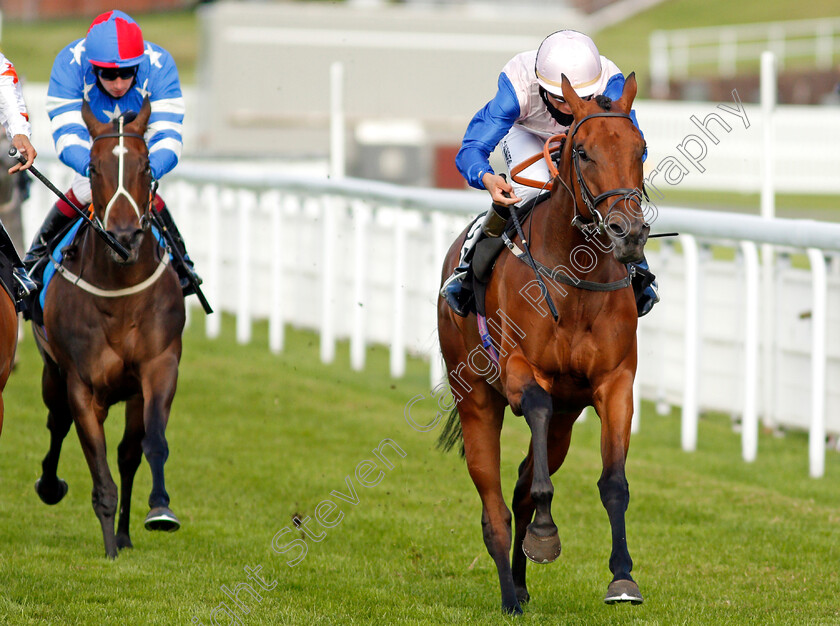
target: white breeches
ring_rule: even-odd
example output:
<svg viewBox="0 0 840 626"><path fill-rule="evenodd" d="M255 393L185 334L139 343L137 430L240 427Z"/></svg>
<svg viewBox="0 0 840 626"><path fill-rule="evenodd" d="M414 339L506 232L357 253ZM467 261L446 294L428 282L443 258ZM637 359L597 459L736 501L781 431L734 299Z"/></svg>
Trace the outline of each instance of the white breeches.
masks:
<svg viewBox="0 0 840 626"><path fill-rule="evenodd" d="M514 125L500 143L508 170L538 153L542 153L545 142L543 138L528 131L518 126ZM540 159L518 174L525 178L542 182L549 182L551 178L545 159ZM523 185L510 180L516 196L525 201L535 197L544 190Z"/></svg>

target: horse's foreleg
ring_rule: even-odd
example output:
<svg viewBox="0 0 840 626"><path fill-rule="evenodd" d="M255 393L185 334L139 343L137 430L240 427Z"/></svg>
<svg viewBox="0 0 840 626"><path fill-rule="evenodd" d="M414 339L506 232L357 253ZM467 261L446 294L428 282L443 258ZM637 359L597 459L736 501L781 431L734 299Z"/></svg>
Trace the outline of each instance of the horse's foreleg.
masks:
<svg viewBox="0 0 840 626"><path fill-rule="evenodd" d="M143 410L143 396L137 395L128 400L126 404L126 421L124 435L122 440L118 447L118 461L121 480L120 499L120 509L117 533L117 544L119 549L134 547L130 538L130 511L133 482L143 454L141 443L144 435Z"/></svg>
<svg viewBox="0 0 840 626"><path fill-rule="evenodd" d="M533 477L533 455L531 449L519 468L519 475L514 492L512 504L515 526L512 560L512 572L519 602L526 602L530 599L526 583L527 557L522 549L528 526L531 522L536 507L530 493L530 489ZM548 466L549 474L554 474L564 461L570 445L571 431L576 415L553 415L548 434Z"/></svg>
<svg viewBox="0 0 840 626"><path fill-rule="evenodd" d="M149 498L150 511L144 523L147 530L158 530L173 531L180 528L180 522L169 508L170 499L165 487L164 466L169 454L169 450L165 433L176 388L178 358L173 355L163 355L159 358L144 364L142 375L143 381L142 385L144 401L143 415L145 434L142 440L142 450L149 464L152 476L152 488Z"/></svg>
<svg viewBox="0 0 840 626"><path fill-rule="evenodd" d="M69 400L72 406L80 442L93 479L92 500L94 511L101 524L106 554L110 558L116 558L118 553L114 525L118 501L118 491L107 464L106 445L103 423L107 415L107 407L101 406L95 399L90 390L79 380L68 381Z"/></svg>
<svg viewBox="0 0 840 626"><path fill-rule="evenodd" d="M534 520L528 525L522 547L527 557L536 563L546 563L554 561L560 554L561 548L557 528L551 516L551 506L554 490L550 477L548 458L548 435L552 412L552 401L550 395L535 382L524 388L521 397L521 408L532 434L531 445L531 452L533 459L533 467L530 494L535 506Z"/></svg>
<svg viewBox="0 0 840 626"><path fill-rule="evenodd" d="M42 462L42 475L36 482L35 487L36 491L43 502L50 505L56 504L62 500L68 490L68 484L57 476L57 469L63 442L72 424L72 415L67 399L67 391L65 382L55 365L50 363L45 363L42 375L42 398L48 409L47 427L50 432L50 447Z"/></svg>
<svg viewBox="0 0 840 626"><path fill-rule="evenodd" d="M633 411L632 371L619 372L611 383L600 386L595 393L595 406L601 419L601 450L603 469L598 485L602 502L610 521L612 540L612 547L609 565L613 578L605 598L608 603L629 601L637 605L643 601L637 585L631 577L632 561L627 547L625 521L625 513L629 504L629 488L625 473L625 464L629 446L630 430Z"/></svg>

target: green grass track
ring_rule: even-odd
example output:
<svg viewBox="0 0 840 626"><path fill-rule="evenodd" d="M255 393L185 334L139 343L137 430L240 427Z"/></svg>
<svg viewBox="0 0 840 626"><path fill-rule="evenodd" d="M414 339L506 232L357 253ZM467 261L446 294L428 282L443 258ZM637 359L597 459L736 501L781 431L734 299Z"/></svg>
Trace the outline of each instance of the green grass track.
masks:
<svg viewBox="0 0 840 626"><path fill-rule="evenodd" d="M257 325L252 346L236 345L232 318L225 318L220 340L206 340L200 318L187 332L178 391L168 433L167 487L184 528L173 534L150 533L141 528L151 483L147 463L141 464L134 493L132 526L133 549L108 562L90 502L91 481L74 432L68 435L58 473L71 485L65 500L52 508L42 504L32 488L49 441L39 394L40 364L30 335L20 345L20 362L6 389L6 420L0 443L0 622L4 624L212 624L213 611L229 609L245 624L500 624L512 621L502 616L496 572L481 540L479 500L461 458L434 449L438 429L421 433L408 426L402 412L413 398L411 416L417 423L432 423L438 407L427 391L427 367L411 360L405 380L391 381L385 349L371 349L365 373L350 371L347 345L341 345L335 365L320 365L316 335L290 330L283 355L268 352L266 325ZM698 452L681 452L678 414L661 418L645 405L640 434L634 435L628 467L631 501L628 513L628 540L645 605L608 607L601 602L608 583L609 525L595 486L600 472L597 418L578 424L567 461L556 476L553 510L564 552L555 564L529 567L531 600L519 624L835 624L840 622L840 494L840 454L828 453L825 479L807 478L807 437L794 433L781 440L762 433L756 463L741 462L739 440L721 415L701 419ZM510 417L503 435L503 478L508 498L529 437L521 419ZM377 485L361 486L355 473L385 438L397 443L406 456L383 447L392 469L380 461L368 480L383 472ZM294 567L286 564L301 551L274 552L271 541L280 548L304 534L299 530L281 532L295 517L310 517L307 555ZM112 474L117 475L116 448L121 435L122 411L115 410L106 425ZM315 521L316 506L328 499L337 504L327 529ZM244 567L259 568L266 588L249 579ZM224 591L239 589L239 607ZM216 611L217 622L226 625L231 618ZM331 494L339 491L356 505Z"/></svg>

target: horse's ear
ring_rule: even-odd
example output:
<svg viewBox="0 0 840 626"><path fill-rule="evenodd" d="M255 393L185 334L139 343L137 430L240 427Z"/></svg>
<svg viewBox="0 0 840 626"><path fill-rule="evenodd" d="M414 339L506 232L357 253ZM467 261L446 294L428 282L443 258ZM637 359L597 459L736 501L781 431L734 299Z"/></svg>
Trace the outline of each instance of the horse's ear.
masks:
<svg viewBox="0 0 840 626"><path fill-rule="evenodd" d="M629 113L632 107L633 102L637 93L637 82L635 78L635 72L632 72L626 79L621 97L613 104L622 111L626 113Z"/></svg>
<svg viewBox="0 0 840 626"><path fill-rule="evenodd" d="M82 118L90 133L94 138L110 129L110 124L99 122L93 113L87 101L83 101L81 110Z"/></svg>
<svg viewBox="0 0 840 626"><path fill-rule="evenodd" d="M565 74L561 75L561 84L563 97L570 107L573 116L576 120L580 119L584 116L583 111L585 107L585 103L577 94Z"/></svg>
<svg viewBox="0 0 840 626"><path fill-rule="evenodd" d="M149 98L146 96L139 112L135 118L127 127L127 129L138 134L143 135L146 129L151 112L151 107Z"/></svg>

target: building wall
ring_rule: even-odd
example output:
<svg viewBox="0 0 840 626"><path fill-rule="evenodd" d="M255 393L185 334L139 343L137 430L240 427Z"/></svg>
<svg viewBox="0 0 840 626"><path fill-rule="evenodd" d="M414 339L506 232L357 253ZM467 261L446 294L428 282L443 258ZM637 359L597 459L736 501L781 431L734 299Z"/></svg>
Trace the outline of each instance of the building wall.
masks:
<svg viewBox="0 0 840 626"><path fill-rule="evenodd" d="M1 0L0 5L4 19L13 20L29 20L90 16L94 16L114 8L117 3L112 0ZM121 0L118 4L118 8L128 13L181 9L195 5L195 0Z"/></svg>

